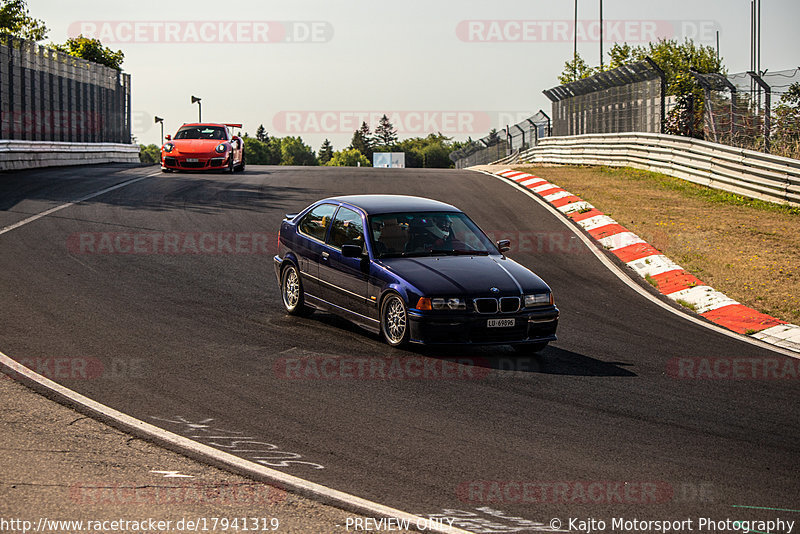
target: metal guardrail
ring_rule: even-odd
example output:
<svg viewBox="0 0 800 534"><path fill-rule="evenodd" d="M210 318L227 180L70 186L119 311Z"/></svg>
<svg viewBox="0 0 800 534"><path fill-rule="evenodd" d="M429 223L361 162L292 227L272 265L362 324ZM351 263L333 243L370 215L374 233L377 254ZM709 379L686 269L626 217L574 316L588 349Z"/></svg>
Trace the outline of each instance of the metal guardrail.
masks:
<svg viewBox="0 0 800 534"><path fill-rule="evenodd" d="M615 134L591 134L541 139L538 145L519 154L519 162L582 165L626 166L662 173L702 185L758 199L800 206L800 160L787 158L680 136L646 133L619 133Z"/></svg>

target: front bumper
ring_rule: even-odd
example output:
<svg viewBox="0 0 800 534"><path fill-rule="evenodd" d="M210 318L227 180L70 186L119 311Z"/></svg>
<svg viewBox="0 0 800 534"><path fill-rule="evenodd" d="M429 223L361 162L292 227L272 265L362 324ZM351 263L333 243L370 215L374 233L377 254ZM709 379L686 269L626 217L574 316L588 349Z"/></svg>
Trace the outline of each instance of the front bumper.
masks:
<svg viewBox="0 0 800 534"><path fill-rule="evenodd" d="M413 309L408 311L411 342L423 344L464 344L489 345L538 343L558 340L556 334L559 312L555 306L547 306L541 309L526 310L511 314L478 314L474 313L452 314L441 314L433 312L424 312ZM513 319L515 324L511 327L488 327L488 319Z"/></svg>
<svg viewBox="0 0 800 534"><path fill-rule="evenodd" d="M231 153L220 155L216 153L212 155L194 155L190 156L178 155L165 155L162 159L162 169L181 170L222 170L227 168L229 163L228 159Z"/></svg>

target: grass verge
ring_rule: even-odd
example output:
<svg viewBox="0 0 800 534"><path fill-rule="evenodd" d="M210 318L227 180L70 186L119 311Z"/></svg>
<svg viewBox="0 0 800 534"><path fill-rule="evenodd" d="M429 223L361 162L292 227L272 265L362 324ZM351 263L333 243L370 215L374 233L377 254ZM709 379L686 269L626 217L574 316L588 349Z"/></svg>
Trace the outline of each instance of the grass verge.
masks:
<svg viewBox="0 0 800 534"><path fill-rule="evenodd" d="M707 284L748 306L788 322L800 324L800 209L749 198L701 186L662 174L626 168L560 166L556 167L516 167L521 170L548 180L589 202L647 241Z"/></svg>

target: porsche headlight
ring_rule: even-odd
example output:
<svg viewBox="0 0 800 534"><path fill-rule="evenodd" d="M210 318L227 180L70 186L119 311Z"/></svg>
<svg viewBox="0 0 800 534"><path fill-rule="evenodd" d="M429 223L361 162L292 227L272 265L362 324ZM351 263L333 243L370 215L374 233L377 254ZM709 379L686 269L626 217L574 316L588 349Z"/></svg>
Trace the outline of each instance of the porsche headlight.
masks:
<svg viewBox="0 0 800 534"><path fill-rule="evenodd" d="M216 152L219 153L224 153L227 149L227 145L223 143L224 144L219 144L215 149Z"/></svg>
<svg viewBox="0 0 800 534"><path fill-rule="evenodd" d="M174 150L174 145L171 143L165 143L163 146L164 151L169 152L167 153L172 152L173 148Z"/></svg>
<svg viewBox="0 0 800 534"><path fill-rule="evenodd" d="M547 305L551 305L555 302L551 293L540 293L538 294L530 294L524 296L524 305L526 308Z"/></svg>

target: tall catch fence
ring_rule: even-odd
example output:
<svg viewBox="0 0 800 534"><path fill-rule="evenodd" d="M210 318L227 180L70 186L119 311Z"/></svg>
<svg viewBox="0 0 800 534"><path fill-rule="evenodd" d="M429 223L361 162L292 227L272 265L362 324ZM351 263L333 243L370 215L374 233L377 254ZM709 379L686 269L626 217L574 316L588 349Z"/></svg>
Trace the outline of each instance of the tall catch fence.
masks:
<svg viewBox="0 0 800 534"><path fill-rule="evenodd" d="M578 135L596 133L644 132L661 133L665 115L665 74L650 58L643 61L627 65L567 84L543 91L552 102L553 136Z"/></svg>
<svg viewBox="0 0 800 534"><path fill-rule="evenodd" d="M539 138L548 137L551 131L551 121L549 116L541 110L532 116L514 125L509 126L499 131L492 131L486 136L470 143L466 146L449 154L457 169L489 163L500 160L536 145Z"/></svg>
<svg viewBox="0 0 800 534"><path fill-rule="evenodd" d="M131 143L131 76L102 65L71 56L26 40L0 33L0 140L56 141L84 143Z"/></svg>
<svg viewBox="0 0 800 534"><path fill-rule="evenodd" d="M691 73L704 91L705 103L702 126L704 139L731 146L779 154L787 157L800 158L800 114L797 110L798 100L793 103L787 100L793 85L797 87L794 93L800 97L800 68L766 73L759 75L754 72L745 72L728 75Z"/></svg>

